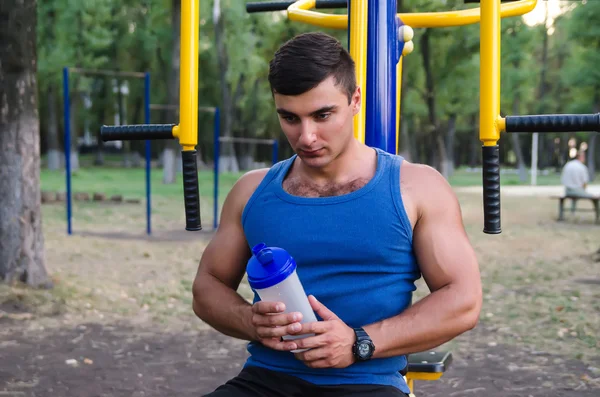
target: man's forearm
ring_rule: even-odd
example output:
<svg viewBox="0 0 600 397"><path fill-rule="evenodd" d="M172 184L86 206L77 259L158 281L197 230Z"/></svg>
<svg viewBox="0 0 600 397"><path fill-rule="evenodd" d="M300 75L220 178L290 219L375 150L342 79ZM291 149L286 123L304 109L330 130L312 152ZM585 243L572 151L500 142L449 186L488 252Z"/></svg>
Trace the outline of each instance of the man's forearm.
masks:
<svg viewBox="0 0 600 397"><path fill-rule="evenodd" d="M205 322L217 330L226 335L240 339L247 340L255 340L254 329L251 324L252 314L251 305L245 300L235 291L225 285L221 282L210 275L206 275L198 284L194 286L193 301L193 309L196 315Z"/></svg>
<svg viewBox="0 0 600 397"><path fill-rule="evenodd" d="M365 331L370 335L375 345L374 359L414 353L434 348L450 340L475 326L479 315L480 305L480 295L474 293L471 297L451 284L434 292L407 309L402 314L364 327Z"/></svg>

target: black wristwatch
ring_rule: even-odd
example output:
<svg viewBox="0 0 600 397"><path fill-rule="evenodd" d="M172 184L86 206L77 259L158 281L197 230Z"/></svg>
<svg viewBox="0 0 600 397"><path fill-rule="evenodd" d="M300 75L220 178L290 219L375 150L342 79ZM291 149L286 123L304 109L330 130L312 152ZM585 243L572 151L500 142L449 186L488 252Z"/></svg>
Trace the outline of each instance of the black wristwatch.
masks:
<svg viewBox="0 0 600 397"><path fill-rule="evenodd" d="M370 359L375 351L375 347L371 339L361 326L353 329L356 336L356 340L353 346L353 353L355 358L359 361L366 361Z"/></svg>

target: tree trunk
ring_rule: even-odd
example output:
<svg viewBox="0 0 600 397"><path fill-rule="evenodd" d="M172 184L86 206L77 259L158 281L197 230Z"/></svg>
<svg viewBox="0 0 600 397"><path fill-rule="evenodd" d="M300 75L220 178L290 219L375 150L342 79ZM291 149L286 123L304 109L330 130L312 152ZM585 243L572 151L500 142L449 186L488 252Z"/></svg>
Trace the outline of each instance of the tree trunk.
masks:
<svg viewBox="0 0 600 397"><path fill-rule="evenodd" d="M430 49L429 38L431 30L427 28L421 38L421 51L426 80L426 88L425 99L428 109L428 113L431 131L434 143L437 147L436 164L437 168L446 179L448 178L447 159L446 147L438 123L436 110L435 93L434 78L430 60Z"/></svg>
<svg viewBox="0 0 600 397"><path fill-rule="evenodd" d="M45 268L44 247L41 218L39 118L37 107L37 54L36 41L37 5L35 0L5 0L0 10L0 20L4 21L0 28L0 120L0 201L0 280L7 282L19 280L33 286L52 286Z"/></svg>
<svg viewBox="0 0 600 397"><path fill-rule="evenodd" d="M50 170L58 170L61 166L61 152L59 149L59 144L58 127L56 90L54 85L50 84L47 91L48 119L48 130L47 141L48 145L47 158L47 168Z"/></svg>
<svg viewBox="0 0 600 397"><path fill-rule="evenodd" d="M179 94L180 54L180 35L181 13L181 0L172 0L172 41L171 64L171 69L169 77L168 90L168 104L179 104ZM172 184L176 182L178 153L180 152L180 147L177 140L168 140L163 151L163 184ZM173 119L178 121L179 117L176 111L168 112Z"/></svg>
<svg viewBox="0 0 600 397"><path fill-rule="evenodd" d="M597 139L598 133L591 133L588 145L587 154L587 163L590 181L595 181L596 157L596 149ZM594 112L596 113L600 112L600 95L599 93L600 87L596 86L595 88L594 101Z"/></svg>
<svg viewBox="0 0 600 397"><path fill-rule="evenodd" d="M510 134L512 146L517 160L519 178L521 182L527 182L527 171L519 137L519 135L515 133ZM512 111L514 115L519 115L519 105L520 99L518 91L517 92L513 103L513 107Z"/></svg>
<svg viewBox="0 0 600 397"><path fill-rule="evenodd" d="M452 176L454 171L455 159L455 149L454 151L455 143L456 126L457 114L450 114L448 121L448 125L446 133L446 140L445 140L447 156L445 165L448 177Z"/></svg>
<svg viewBox="0 0 600 397"><path fill-rule="evenodd" d="M232 137L232 129L234 109L234 104L231 92L231 86L227 80L227 74L229 62L225 40L226 33L220 4L220 0L215 0L213 6L214 31L218 61L222 102L222 111L221 116L223 121L222 124L223 137ZM233 143L222 143L221 148L219 169L225 172L238 172L239 168Z"/></svg>

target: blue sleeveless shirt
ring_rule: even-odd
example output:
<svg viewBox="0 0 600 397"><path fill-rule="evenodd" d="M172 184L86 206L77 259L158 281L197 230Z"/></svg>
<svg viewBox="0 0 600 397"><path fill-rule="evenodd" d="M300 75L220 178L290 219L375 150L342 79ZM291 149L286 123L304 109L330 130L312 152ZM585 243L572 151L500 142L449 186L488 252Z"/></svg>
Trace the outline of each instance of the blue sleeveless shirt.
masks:
<svg viewBox="0 0 600 397"><path fill-rule="evenodd" d="M402 157L375 148L377 155L377 164L375 176L363 187L350 193L337 196L310 198L291 195L283 189L283 181L296 157L292 157L276 164L268 172L246 204L242 216L242 225L250 248L261 242L286 249L294 258L297 264L297 273L307 294L312 294L350 327L364 326L400 314L410 305L416 280L421 276L412 246L412 229L402 201L399 182ZM293 353L276 351L251 341L248 345L249 356L245 366L257 366L285 373L320 385L351 384L377 384L394 386L408 394L409 390L399 371L407 366L406 356L372 359L365 362L357 362L346 368L311 369L294 357ZM255 293L254 301L260 300Z"/></svg>

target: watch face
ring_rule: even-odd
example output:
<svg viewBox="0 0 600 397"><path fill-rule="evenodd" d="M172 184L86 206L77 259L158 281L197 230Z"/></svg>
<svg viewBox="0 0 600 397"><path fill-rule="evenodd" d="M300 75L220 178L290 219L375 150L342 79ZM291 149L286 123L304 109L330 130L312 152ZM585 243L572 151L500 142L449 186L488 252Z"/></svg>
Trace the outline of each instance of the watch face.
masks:
<svg viewBox="0 0 600 397"><path fill-rule="evenodd" d="M358 346L358 355L363 358L368 358L371 353L371 347L369 343L360 343Z"/></svg>

